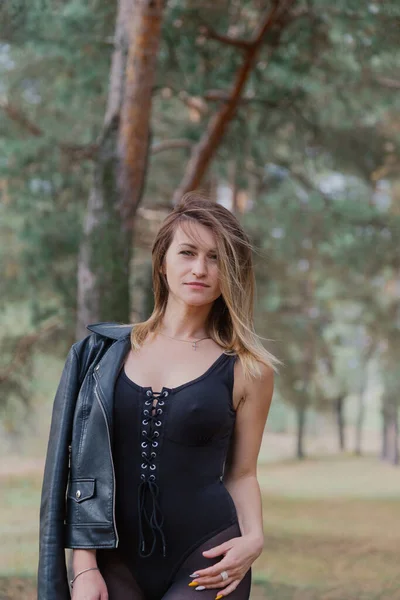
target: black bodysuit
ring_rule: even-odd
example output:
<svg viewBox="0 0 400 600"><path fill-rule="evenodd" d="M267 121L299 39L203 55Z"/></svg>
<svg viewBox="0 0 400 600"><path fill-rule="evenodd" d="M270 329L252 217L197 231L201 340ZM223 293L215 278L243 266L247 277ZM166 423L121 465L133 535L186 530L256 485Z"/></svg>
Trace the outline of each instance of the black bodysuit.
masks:
<svg viewBox="0 0 400 600"><path fill-rule="evenodd" d="M123 366L116 382L114 393L114 434L113 453L116 483L116 522L119 539L118 549L97 551L98 564L106 581L110 600L128 600L195 599L200 592L202 600L214 600L219 588L197 591L187 585L194 579L188 576L196 569L202 569L219 562L223 556L212 559L204 558L202 551L241 535L235 505L222 480L224 465L232 435L236 415L233 405L233 370L236 357L222 353L203 375L174 388L163 387L161 392L154 392L151 387L141 387L128 377ZM249 597L251 581L251 568L234 592L229 594L231 600L244 600Z"/></svg>

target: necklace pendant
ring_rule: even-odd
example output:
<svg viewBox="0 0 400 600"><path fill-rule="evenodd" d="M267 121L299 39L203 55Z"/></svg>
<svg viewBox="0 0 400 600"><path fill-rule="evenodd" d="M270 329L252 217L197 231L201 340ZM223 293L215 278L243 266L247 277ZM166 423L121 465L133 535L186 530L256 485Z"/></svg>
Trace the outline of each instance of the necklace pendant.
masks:
<svg viewBox="0 0 400 600"><path fill-rule="evenodd" d="M192 348L196 351L197 348L196 345L197 342L195 340L192 344Z"/></svg>

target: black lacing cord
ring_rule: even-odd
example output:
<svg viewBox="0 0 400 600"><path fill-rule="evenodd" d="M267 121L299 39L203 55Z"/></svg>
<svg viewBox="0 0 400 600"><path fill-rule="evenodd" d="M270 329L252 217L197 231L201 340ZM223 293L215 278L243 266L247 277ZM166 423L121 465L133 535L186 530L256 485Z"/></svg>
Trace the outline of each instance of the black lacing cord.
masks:
<svg viewBox="0 0 400 600"><path fill-rule="evenodd" d="M156 532L159 532L162 540L163 556L166 557L166 542L162 527L164 520L158 501L159 489L158 485L154 482L155 476L151 474L148 478L142 473L138 491L139 532L139 555L142 557L148 557L153 553L156 542ZM159 418L160 410L157 403L156 407L143 410L145 425L150 425L149 432L144 429L142 432L142 436L151 447L158 433L154 427L162 424ZM145 541L143 527L143 516L152 531L152 544L149 552L145 553ZM156 453L153 451L148 455L142 452L142 469L151 468ZM149 491L152 501L151 515L149 516L145 506L146 494L147 489ZM166 396L168 392L154 392L150 391L146 394L153 399L155 397ZM152 404L152 402L146 401L146 405Z"/></svg>
<svg viewBox="0 0 400 600"><path fill-rule="evenodd" d="M162 528L164 518L161 512L157 499L159 488L157 484L151 481L144 480L139 484L138 498L139 520L139 533L140 537L139 542L139 553L141 557L146 557L151 555L154 550L156 542L156 531L159 531L162 540L163 552L163 556L166 557L166 543L164 534ZM143 528L143 516L144 516L152 532L152 545L150 550L146 554L145 549L145 542ZM152 510L150 518L144 505L146 494L146 489L148 489L151 495L153 502ZM156 514L158 510L159 516Z"/></svg>

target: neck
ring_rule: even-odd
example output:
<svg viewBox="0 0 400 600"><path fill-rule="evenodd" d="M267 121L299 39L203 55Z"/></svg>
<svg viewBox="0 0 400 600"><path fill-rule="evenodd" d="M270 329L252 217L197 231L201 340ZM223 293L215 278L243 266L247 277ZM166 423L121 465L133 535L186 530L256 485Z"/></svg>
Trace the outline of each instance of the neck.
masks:
<svg viewBox="0 0 400 600"><path fill-rule="evenodd" d="M183 307L177 303L168 301L168 302L160 328L161 332L171 337L185 339L200 339L208 336L205 326L207 317L212 305L192 306L185 305Z"/></svg>

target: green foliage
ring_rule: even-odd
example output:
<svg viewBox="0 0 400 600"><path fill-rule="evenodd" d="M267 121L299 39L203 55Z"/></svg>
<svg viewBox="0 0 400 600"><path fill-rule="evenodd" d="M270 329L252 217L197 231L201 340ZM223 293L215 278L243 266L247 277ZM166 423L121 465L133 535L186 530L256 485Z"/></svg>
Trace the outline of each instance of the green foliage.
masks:
<svg viewBox="0 0 400 600"><path fill-rule="evenodd" d="M2 272L12 272L5 282L7 298L26 298L35 325L52 313L67 310L70 314L65 327L71 327L74 321L76 259L84 211L91 181L92 165L80 159L73 149L94 141L101 130L107 92L109 63L112 47L108 39L114 29L115 6L97 0L85 4L77 0L60 4L52 0L35 0L29 4L12 0L1 8L0 18L3 34L1 69L6 105L12 108L11 118L2 119L0 133L0 178L7 178L7 194L3 193L3 207L0 224L2 231L13 232L19 260L16 269L11 268L18 261L14 252L4 251L1 257Z"/></svg>
<svg viewBox="0 0 400 600"><path fill-rule="evenodd" d="M399 96L394 86L399 64L398 32L400 9L394 0L383 3L338 0L335 4L326 0L316 3L296 1L297 15L279 37L268 34L249 78L244 97L216 153L206 183L226 183L248 198L245 214L239 213L257 247L258 325L262 334L280 341L277 350L286 365L281 376L283 397L294 404L330 406L331 397L319 382L326 362L332 364L331 378L350 391L342 363L336 358L344 344L357 356L363 353L351 338L332 343L339 322L344 320L351 333L357 326L378 340L386 340L390 326L398 326L397 295L382 296L382 289L398 278L399 206L393 191L399 168ZM60 4L54 0L11 0L0 7L0 25L3 35L0 57L4 119L0 120L0 170L1 193L0 231L7 242L0 251L0 267L5 275L3 303L25 301L34 327L53 314L62 315L66 329L73 329L76 291L76 262L85 207L94 174L92 162L83 158L82 150L95 143L102 131L108 89L116 5L102 0L68 0ZM153 143L182 138L194 145L202 138L210 120L224 105L223 95L230 95L245 51L216 39L210 32L250 41L263 17L258 1L217 0L212 3L168 1L166 7L152 115ZM149 208L170 204L171 195L181 180L190 151L186 148L168 150L152 156L144 202ZM378 189L386 181L387 191Z"/></svg>

